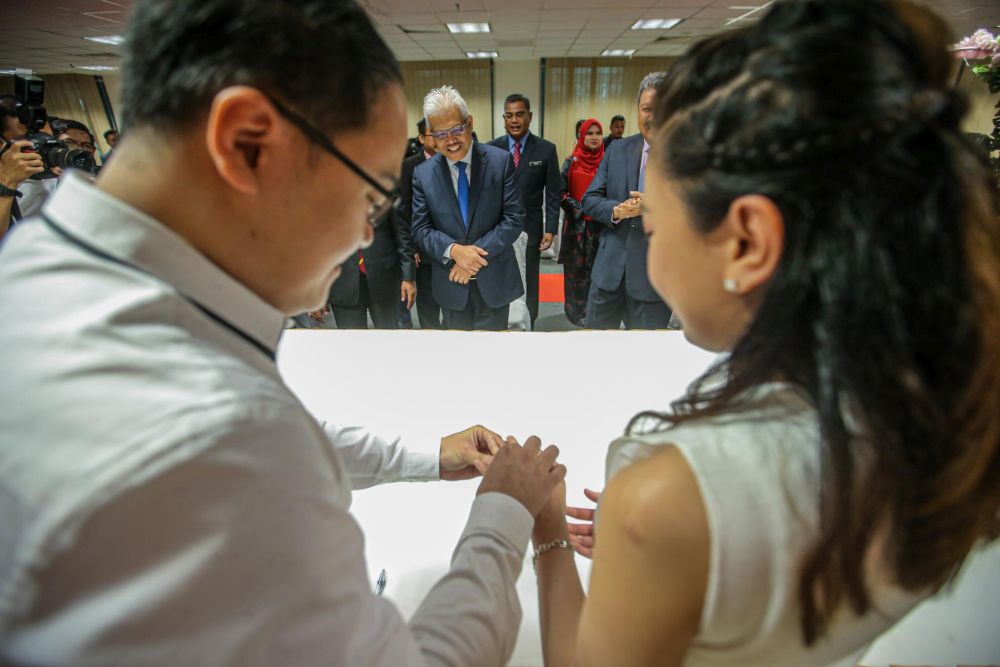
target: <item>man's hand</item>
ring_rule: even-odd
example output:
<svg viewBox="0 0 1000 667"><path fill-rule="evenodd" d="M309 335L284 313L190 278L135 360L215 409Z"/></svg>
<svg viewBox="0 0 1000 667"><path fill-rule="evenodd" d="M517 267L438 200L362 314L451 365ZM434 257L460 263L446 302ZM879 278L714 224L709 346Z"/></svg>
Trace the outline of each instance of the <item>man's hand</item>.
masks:
<svg viewBox="0 0 1000 667"><path fill-rule="evenodd" d="M641 208L640 199L631 198L615 206L613 210L613 216L614 220L619 221L641 215ZM641 194L633 192L629 195Z"/></svg>
<svg viewBox="0 0 1000 667"><path fill-rule="evenodd" d="M414 304L417 292L417 289L415 281L411 281L403 280L401 283L400 295L401 293L401 302L405 302L407 309L411 309Z"/></svg>
<svg viewBox="0 0 1000 667"><path fill-rule="evenodd" d="M330 313L328 305L318 310L307 312L308 316L315 321L322 323L326 317Z"/></svg>
<svg viewBox="0 0 1000 667"><path fill-rule="evenodd" d="M442 438L440 450L440 463L441 479L452 481L469 479L477 476L490 465L494 455L504 443L501 437L494 432L480 425L476 425L465 430Z"/></svg>
<svg viewBox="0 0 1000 667"><path fill-rule="evenodd" d="M22 148L33 146L30 141L23 140L12 143L0 156L0 184L14 190L20 184L31 176L44 171L44 166L41 156L36 152L22 152Z"/></svg>
<svg viewBox="0 0 1000 667"><path fill-rule="evenodd" d="M484 258L488 253L484 250L474 245L466 246L456 244L451 247L451 257L459 267L473 275L488 264Z"/></svg>
<svg viewBox="0 0 1000 667"><path fill-rule="evenodd" d="M419 268L421 264L421 257L419 252L415 252L414 255L414 262L416 267Z"/></svg>
<svg viewBox="0 0 1000 667"><path fill-rule="evenodd" d="M559 451L554 445L541 450L541 441L537 436L530 436L522 448L513 437L508 437L506 444L497 451L488 467L482 463L477 464L477 468L484 473L484 477L477 491L477 495L492 492L504 493L512 497L523 505L532 516L537 516L546 504L554 489L565 478L566 470L565 466L556 463Z"/></svg>
<svg viewBox="0 0 1000 667"><path fill-rule="evenodd" d="M539 250L542 251L546 250L551 247L554 239L555 234L549 233L544 233L543 237L539 246Z"/></svg>
<svg viewBox="0 0 1000 667"><path fill-rule="evenodd" d="M566 516L587 523L568 523L569 541L577 552L587 558L592 558L595 541L596 537L594 533L594 518L595 510L587 508L565 507ZM602 494L585 488L584 493L587 498L595 503L599 502Z"/></svg>
<svg viewBox="0 0 1000 667"><path fill-rule="evenodd" d="M449 275L449 280L466 286L475 274L475 272L469 272L464 270L456 264L451 269Z"/></svg>

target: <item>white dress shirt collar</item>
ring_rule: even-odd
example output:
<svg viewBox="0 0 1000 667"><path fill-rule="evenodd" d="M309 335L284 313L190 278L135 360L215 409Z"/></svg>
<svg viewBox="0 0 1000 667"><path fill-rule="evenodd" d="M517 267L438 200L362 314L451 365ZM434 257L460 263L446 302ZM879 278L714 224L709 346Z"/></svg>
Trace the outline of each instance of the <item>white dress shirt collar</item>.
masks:
<svg viewBox="0 0 1000 667"><path fill-rule="evenodd" d="M216 315L274 352L284 328L285 316L202 254L172 230L151 217L94 186L81 176L69 172L44 208L44 214L73 237L96 250L150 274L174 287L180 294Z"/></svg>

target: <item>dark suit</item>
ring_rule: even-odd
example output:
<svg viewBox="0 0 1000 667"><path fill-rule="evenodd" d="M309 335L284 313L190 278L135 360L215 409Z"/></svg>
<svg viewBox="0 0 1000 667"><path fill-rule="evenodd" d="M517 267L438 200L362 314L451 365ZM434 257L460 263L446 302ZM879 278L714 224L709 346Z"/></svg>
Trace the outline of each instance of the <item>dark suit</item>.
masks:
<svg viewBox="0 0 1000 667"><path fill-rule="evenodd" d="M527 234L526 265L526 300L532 324L538 319L539 289L540 244L543 232L542 209L543 189L545 193L545 216L544 233L558 234L559 210L562 193L562 187L555 144L529 133L526 137L519 164L515 171L515 184L520 192L525 211L525 230ZM509 135L505 134L491 141L491 145L510 152Z"/></svg>
<svg viewBox="0 0 1000 667"><path fill-rule="evenodd" d="M630 197L629 192L637 190L644 142L640 133L610 143L599 168L581 203L583 212L604 226L592 273L592 282L587 307L587 328L616 329L623 320L628 329L666 328L670 318L670 311L650 285L646 272L648 242L643 232L641 217L635 217L612 223L613 208Z"/></svg>
<svg viewBox="0 0 1000 667"><path fill-rule="evenodd" d="M420 329L441 329L441 310L433 295L432 284L432 263L423 256L420 264L416 269L417 298L416 302ZM425 153L422 146L420 152L407 158L403 161L400 180L400 203L399 212L408 227L412 227L413 179L414 169L426 160Z"/></svg>
<svg viewBox="0 0 1000 667"><path fill-rule="evenodd" d="M374 327L380 329L398 329L399 320L400 284L403 280L415 281L414 248L408 219L391 210L375 229L372 245L362 251L366 275L361 274L357 255L353 256L342 265L342 273L332 285L329 295L329 300L338 329L367 329L367 313L371 314Z"/></svg>
<svg viewBox="0 0 1000 667"><path fill-rule="evenodd" d="M514 168L509 153L474 141L465 159L471 163L469 184L468 229L464 225L451 173L453 169L442 153L418 166L413 177L412 233L421 257L433 263L432 287L435 298L442 308L446 328L502 330L506 328L510 303L525 292L512 246L524 227L524 209L514 181ZM467 286L449 281L449 272L455 262L444 255L451 244L474 245L487 251L487 264Z"/></svg>

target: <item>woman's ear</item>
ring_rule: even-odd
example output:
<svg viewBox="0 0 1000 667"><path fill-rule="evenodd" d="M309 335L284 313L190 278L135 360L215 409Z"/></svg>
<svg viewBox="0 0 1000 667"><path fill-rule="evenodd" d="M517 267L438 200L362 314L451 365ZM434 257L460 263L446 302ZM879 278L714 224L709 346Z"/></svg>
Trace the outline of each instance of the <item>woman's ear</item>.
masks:
<svg viewBox="0 0 1000 667"><path fill-rule="evenodd" d="M737 198L731 203L724 222L729 240L727 247L727 263L723 276L723 285L727 291L740 294L749 294L768 282L776 270L782 254L784 235L784 222L782 212L771 199L762 195L746 195Z"/></svg>

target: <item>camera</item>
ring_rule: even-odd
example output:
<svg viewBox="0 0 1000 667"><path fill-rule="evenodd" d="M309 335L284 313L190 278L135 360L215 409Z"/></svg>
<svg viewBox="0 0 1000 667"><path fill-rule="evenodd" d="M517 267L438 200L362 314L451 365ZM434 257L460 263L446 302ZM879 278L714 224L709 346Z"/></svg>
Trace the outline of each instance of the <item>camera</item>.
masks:
<svg viewBox="0 0 1000 667"><path fill-rule="evenodd" d="M45 171L30 177L35 180L55 178L52 168L72 168L94 173L96 166L94 159L86 150L71 148L51 135L41 131L47 122L47 114L44 105L44 81L38 76L17 74L15 78L16 111L19 122L27 128L24 138L33 144L32 148L23 148L23 152L37 152L43 160Z"/></svg>

